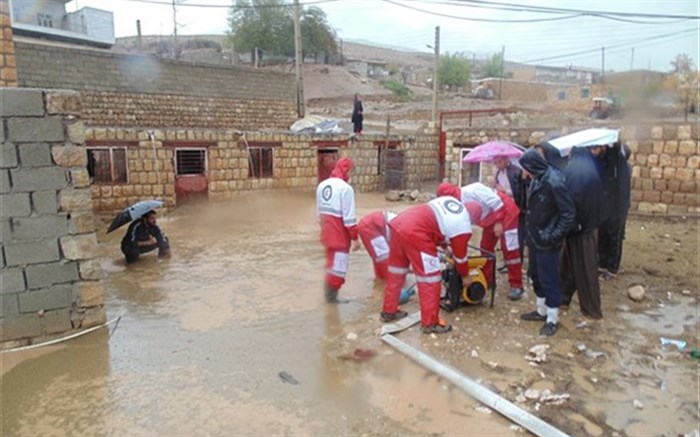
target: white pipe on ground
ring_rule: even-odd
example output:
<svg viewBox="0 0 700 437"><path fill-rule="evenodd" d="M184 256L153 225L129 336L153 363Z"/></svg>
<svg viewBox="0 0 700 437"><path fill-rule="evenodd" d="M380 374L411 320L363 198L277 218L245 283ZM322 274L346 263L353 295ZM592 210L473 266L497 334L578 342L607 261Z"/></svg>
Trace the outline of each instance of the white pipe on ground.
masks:
<svg viewBox="0 0 700 437"><path fill-rule="evenodd" d="M483 404L491 408L536 435L542 437L569 437L567 434L535 416L523 410L514 404L475 382L457 370L441 362L403 342L391 334L381 335L382 340L429 370L451 382Z"/></svg>

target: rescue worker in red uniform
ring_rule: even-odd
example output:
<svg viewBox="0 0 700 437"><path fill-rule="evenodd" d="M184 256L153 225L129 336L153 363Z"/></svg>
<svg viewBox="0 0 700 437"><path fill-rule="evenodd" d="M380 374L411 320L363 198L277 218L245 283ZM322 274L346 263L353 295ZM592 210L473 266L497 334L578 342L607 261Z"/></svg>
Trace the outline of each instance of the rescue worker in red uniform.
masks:
<svg viewBox="0 0 700 437"><path fill-rule="evenodd" d="M387 272L389 253L389 232L388 223L397 216L394 212L376 211L364 216L359 222L357 228L359 237L373 261L375 278L385 280L387 279Z"/></svg>
<svg viewBox="0 0 700 437"><path fill-rule="evenodd" d="M400 293L410 266L416 277L421 313L421 330L425 333L447 333L453 328L439 319L441 284L441 265L437 250L438 246L448 243L455 261L456 269L463 279L465 287L470 285L472 281L469 275L467 252L467 245L471 235L471 227L468 215L464 206L459 200L459 190L456 186L457 190L449 196L438 197L425 204L412 207L400 214L389 223L391 235L389 246L388 278L386 286L383 307L380 317L384 323L404 318L408 314L398 308Z"/></svg>
<svg viewBox="0 0 700 437"><path fill-rule="evenodd" d="M349 158L341 158L336 163L330 177L319 184L316 191L317 207L317 217L321 227L320 240L325 249L326 255L324 289L326 302L339 303L338 292L344 283L348 268L349 252L352 243L353 251L359 248L355 208L354 190L349 184L350 174L354 167L353 161Z"/></svg>
<svg viewBox="0 0 700 437"><path fill-rule="evenodd" d="M510 287L509 299L514 300L520 299L524 293L522 279L522 261L520 255L518 235L519 215L520 211L512 198L503 192L498 192L479 182L461 187L461 200L466 206L472 224L483 228L482 237L480 244L482 255L486 251L493 253L499 240L504 259L508 272L508 279ZM484 267L484 274L488 280L492 281L494 277L495 261L490 259ZM443 183L438 188L437 194L442 196L446 192L450 192L457 188L454 184Z"/></svg>

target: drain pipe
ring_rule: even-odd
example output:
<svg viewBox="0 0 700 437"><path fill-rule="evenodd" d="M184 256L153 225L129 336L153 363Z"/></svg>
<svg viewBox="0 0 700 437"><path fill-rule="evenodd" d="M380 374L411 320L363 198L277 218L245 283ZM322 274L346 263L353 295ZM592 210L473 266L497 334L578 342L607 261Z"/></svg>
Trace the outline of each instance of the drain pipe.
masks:
<svg viewBox="0 0 700 437"><path fill-rule="evenodd" d="M539 418L525 411L509 401L477 383L451 366L441 363L432 357L409 345L390 334L381 335L382 340L427 369L451 382L483 404L493 409L534 434L541 437L571 437L565 433Z"/></svg>

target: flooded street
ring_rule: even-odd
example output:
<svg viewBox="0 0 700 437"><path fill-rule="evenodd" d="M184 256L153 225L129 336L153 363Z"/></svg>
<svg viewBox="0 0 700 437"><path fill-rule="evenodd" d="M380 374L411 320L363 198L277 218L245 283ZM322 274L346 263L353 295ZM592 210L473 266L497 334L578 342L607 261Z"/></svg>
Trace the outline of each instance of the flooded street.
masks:
<svg viewBox="0 0 700 437"><path fill-rule="evenodd" d="M125 266L118 244L126 228L105 236L106 225L98 230L109 320L122 314L119 324L56 346L2 355L2 436L182 435L387 436L526 435L508 420L479 406L478 402L383 344L378 338L382 288L374 283L371 261L364 250L351 253L348 279L340 295L354 299L347 305L326 305L322 291L323 252L318 240L313 194L265 193L258 197L244 196L225 204L185 206L158 220L170 240L174 256L163 261L150 253L134 265ZM557 406L527 400L519 405L572 435L677 435L698 429L698 362L670 347L662 349L658 337L684 338L690 349L698 349L698 221L646 224L642 236L639 219L632 219L625 251L625 274L603 285L605 320L599 325L577 326L578 307L562 318L563 329L551 339L537 337L538 326L520 322L518 315L535 304L531 290L526 300L512 304L505 297L505 279L501 279L495 307L468 308L442 316L455 325L455 333L436 337L422 335L414 328L398 336L462 371L513 402L528 388L571 394L569 402ZM410 203L387 203L381 194L357 194L358 217L377 209L404 210ZM536 344L549 344L548 361L532 366L523 356ZM627 285L638 281L647 286L647 300L638 304L626 298ZM648 247L657 234L683 245L669 244L675 262L668 263L665 245L650 255ZM378 350L377 356L363 363L348 359L357 348ZM405 307L411 312L419 309L415 298ZM579 343L599 355L577 351ZM655 275L644 270L653 264Z"/></svg>

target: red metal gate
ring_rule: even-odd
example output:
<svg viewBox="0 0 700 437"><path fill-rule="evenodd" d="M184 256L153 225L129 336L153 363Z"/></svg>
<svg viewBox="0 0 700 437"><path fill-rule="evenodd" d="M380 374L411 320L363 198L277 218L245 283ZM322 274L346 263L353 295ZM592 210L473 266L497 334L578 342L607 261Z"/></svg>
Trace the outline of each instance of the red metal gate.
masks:
<svg viewBox="0 0 700 437"><path fill-rule="evenodd" d="M176 200L178 204L193 200L208 198L207 154L207 148L201 148L177 147L175 150L175 163L176 169L175 186Z"/></svg>

